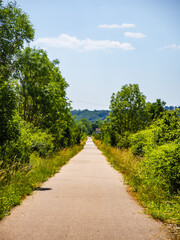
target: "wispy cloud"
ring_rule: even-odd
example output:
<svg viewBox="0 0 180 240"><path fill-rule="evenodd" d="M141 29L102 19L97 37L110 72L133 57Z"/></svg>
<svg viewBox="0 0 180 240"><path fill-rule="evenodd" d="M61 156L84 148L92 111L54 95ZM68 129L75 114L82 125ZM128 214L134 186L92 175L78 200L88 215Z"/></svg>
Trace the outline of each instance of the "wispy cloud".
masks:
<svg viewBox="0 0 180 240"><path fill-rule="evenodd" d="M169 49L167 48L174 49L175 50L180 49L180 45L173 44L171 45L167 45L163 48L165 49Z"/></svg>
<svg viewBox="0 0 180 240"><path fill-rule="evenodd" d="M170 44L172 45L167 45L161 48L157 49L158 50L172 49L175 50L180 50L180 45L174 44Z"/></svg>
<svg viewBox="0 0 180 240"><path fill-rule="evenodd" d="M102 24L98 25L98 28L115 29L119 29L130 28L135 28L136 26L137 25L133 24L124 23L120 25L116 24Z"/></svg>
<svg viewBox="0 0 180 240"><path fill-rule="evenodd" d="M81 40L74 36L71 36L67 34L61 34L61 35L57 37L45 38L38 38L33 44L33 45L39 45L43 47L48 47L65 48L81 50L89 51L94 50L113 49L133 50L135 49L131 44L131 43L124 42L126 43L120 43L119 41L101 40L94 40L87 38L83 40Z"/></svg>
<svg viewBox="0 0 180 240"><path fill-rule="evenodd" d="M127 32L125 32L124 35L125 37L130 38L136 38L141 39L139 38L144 38L147 36L145 34L141 33Z"/></svg>

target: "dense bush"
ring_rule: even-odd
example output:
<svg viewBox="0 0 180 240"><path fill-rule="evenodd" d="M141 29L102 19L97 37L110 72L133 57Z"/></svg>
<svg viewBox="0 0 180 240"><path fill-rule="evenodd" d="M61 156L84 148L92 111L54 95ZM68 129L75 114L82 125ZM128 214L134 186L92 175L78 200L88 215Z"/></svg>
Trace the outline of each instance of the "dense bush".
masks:
<svg viewBox="0 0 180 240"><path fill-rule="evenodd" d="M135 155L144 156L145 152L147 151L148 147L155 147L156 143L155 142L155 134L158 130L158 128L149 128L151 129L144 130L130 136L130 148L131 152Z"/></svg>
<svg viewBox="0 0 180 240"><path fill-rule="evenodd" d="M24 164L25 163L29 163L31 153L34 152L38 153L41 156L47 156L52 153L52 152L54 148L53 141L53 137L46 131L44 131L35 127L31 124L22 121L19 125L19 138L16 140L9 141L6 147L4 160L2 166L3 168L13 164L16 162Z"/></svg>
<svg viewBox="0 0 180 240"><path fill-rule="evenodd" d="M129 148L130 144L130 132L126 132L122 135L120 135L116 136L117 142L117 147L121 149L122 148Z"/></svg>
<svg viewBox="0 0 180 240"><path fill-rule="evenodd" d="M157 145L161 145L166 143L173 142L171 141L179 142L180 138L180 119L177 111L166 111L162 116L162 118L157 120L154 124L154 126L158 127L159 129L155 134L156 141Z"/></svg>
<svg viewBox="0 0 180 240"><path fill-rule="evenodd" d="M155 148L164 144L173 142L178 143L179 143L180 137L180 120L178 116L176 111L168 111L163 114L161 118L157 120L147 129L136 133L131 135L130 139L131 141L131 150L133 154L137 155L144 156L144 154L153 148Z"/></svg>
<svg viewBox="0 0 180 240"><path fill-rule="evenodd" d="M180 188L180 145L178 144L173 143L170 143L163 145L151 150L147 152L144 159L142 162L142 168L141 175L146 181L147 182L151 183L151 187L152 186L152 182L159 186L157 186L157 187L161 186L168 195L169 196L172 194L177 193Z"/></svg>
<svg viewBox="0 0 180 240"><path fill-rule="evenodd" d="M99 140L101 140L101 134L95 133L93 133L93 135L94 139Z"/></svg>
<svg viewBox="0 0 180 240"><path fill-rule="evenodd" d="M35 151L35 152L39 153L40 156L47 156L52 153L54 147L53 142L53 137L46 131L44 131L35 127L31 124L29 124L25 123L23 128L21 130L21 137L19 141L19 145L21 146L25 146L26 150L31 153ZM22 151L24 152L24 148Z"/></svg>

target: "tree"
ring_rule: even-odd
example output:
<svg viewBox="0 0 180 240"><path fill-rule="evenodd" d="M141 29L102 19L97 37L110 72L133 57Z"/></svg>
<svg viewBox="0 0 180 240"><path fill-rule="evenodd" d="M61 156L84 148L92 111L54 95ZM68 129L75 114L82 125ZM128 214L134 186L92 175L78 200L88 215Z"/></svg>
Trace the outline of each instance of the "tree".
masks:
<svg viewBox="0 0 180 240"><path fill-rule="evenodd" d="M17 68L16 77L19 81L19 114L24 120L28 122L33 123L33 125L46 130L48 129L53 136L55 140L55 145L58 146L64 147L71 144L71 140L72 132L71 124L73 124L73 119L70 112L70 104L67 98L66 93L66 89L68 85L64 78L62 76L57 64L59 64L59 60L50 61L45 51L41 49L34 49L27 47L19 56L17 64Z"/></svg>
<svg viewBox="0 0 180 240"><path fill-rule="evenodd" d="M6 145L10 140L15 138L18 134L18 123L16 115L17 114L16 107L17 107L16 100L16 94L13 80L11 76L15 68L15 63L17 54L23 46L24 42L28 42L32 40L34 36L34 30L27 16L21 9L17 7L15 3L10 2L4 7L2 3L2 0L0 0L0 106L1 104L0 113L0 146L1 152L5 152Z"/></svg>
<svg viewBox="0 0 180 240"><path fill-rule="evenodd" d="M37 151L42 154L46 155L45 151L49 149L44 146L50 146L50 150L60 147L64 147L80 142L81 130L75 123L71 115L70 110L71 110L69 101L66 95L66 89L68 85L57 66L59 60L49 61L46 51L28 48L23 48L25 42L29 43L34 38L34 30L30 22L28 17L21 9L17 7L16 3L11 2L4 6L0 0L0 102L1 106L0 111L0 156L3 161L2 168L7 164L11 164L12 160L20 162L29 161L29 155L31 151ZM35 136L34 132L37 132L39 139ZM32 131L27 132L30 126ZM30 142L28 140L32 134ZM46 139L49 138L49 143Z"/></svg>
<svg viewBox="0 0 180 240"><path fill-rule="evenodd" d="M53 90L52 82L56 79L53 75L54 65L48 58L47 54L44 50L27 47L25 50L20 53L18 58L17 65L17 70L15 75L19 83L19 113L22 118L26 121L32 123L36 126L40 126L43 124L45 112L48 111L49 105L49 92Z"/></svg>
<svg viewBox="0 0 180 240"><path fill-rule="evenodd" d="M93 131L92 125L90 121L85 118L82 118L78 123L78 124L81 128L83 133L85 133L87 135L91 135Z"/></svg>
<svg viewBox="0 0 180 240"><path fill-rule="evenodd" d="M124 85L121 90L121 91L116 92L118 93L112 95L110 109L111 109L110 116L110 122L112 134L111 133L112 139L111 145L116 145L118 140L116 139L118 139L117 134L122 136L126 133L124 132L129 132L134 133L144 128L146 124L147 120L145 108L146 104L146 97L140 92L138 84L131 84L127 85Z"/></svg>
<svg viewBox="0 0 180 240"><path fill-rule="evenodd" d="M152 103L150 103L148 102L146 106L146 109L149 115L150 120L149 120L151 123L151 120L154 120L161 116L164 111L165 113L165 108L164 108L166 103L163 101L160 100L162 99L157 99L156 102Z"/></svg>
<svg viewBox="0 0 180 240"><path fill-rule="evenodd" d="M2 4L2 0L0 2L0 58L0 72L1 80L2 80L6 81L11 74L14 69L15 56L23 46L25 41L28 43L34 38L34 30L31 23L30 22L28 17L21 9L17 7L16 3L11 2L6 5L8 6L3 6Z"/></svg>

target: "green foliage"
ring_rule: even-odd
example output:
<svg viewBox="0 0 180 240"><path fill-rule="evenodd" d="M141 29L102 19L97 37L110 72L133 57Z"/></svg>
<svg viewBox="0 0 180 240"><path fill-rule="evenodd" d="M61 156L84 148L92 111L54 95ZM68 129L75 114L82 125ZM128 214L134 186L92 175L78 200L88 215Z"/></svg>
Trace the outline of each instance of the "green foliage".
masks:
<svg viewBox="0 0 180 240"><path fill-rule="evenodd" d="M4 156L4 160L2 162L2 167L5 168L9 167L9 166L14 164L15 162L20 164L29 163L32 152L36 152L41 156L46 156L50 155L53 151L54 150L53 137L46 131L44 131L35 127L31 124L24 122L19 119L20 122L19 127L19 134L18 139L16 139L9 141L5 148L3 148L4 152L0 154Z"/></svg>
<svg viewBox="0 0 180 240"><path fill-rule="evenodd" d="M146 138L141 134L134 135L133 139L130 135L134 134L148 127L157 119L162 118L164 111L165 102L157 99L155 103L146 103L146 97L141 93L137 84L130 84L128 85L124 85L117 93L112 95L110 109L109 117L104 121L100 127L101 129L101 141L112 146L117 146L120 148L128 148L132 144L132 150L135 154L139 154L143 155L143 146L145 146ZM135 143L136 146L134 146L133 141L138 142L139 146ZM158 126L154 126L153 128L158 128Z"/></svg>
<svg viewBox="0 0 180 240"><path fill-rule="evenodd" d="M179 143L180 137L180 120L176 111L167 111L162 114L161 118L156 120L148 129L141 131L135 134L132 134L130 138L131 142L131 150L133 154L137 155L144 156L145 153L151 151L152 149L164 144L174 142Z"/></svg>
<svg viewBox="0 0 180 240"><path fill-rule="evenodd" d="M111 109L110 116L110 120L113 127L113 130L117 132L118 134L122 135L123 133L128 131L133 133L144 128L146 122L145 101L145 96L140 92L139 87L137 84L130 84L128 85L124 85L121 89L121 91L117 92L117 95L113 94L111 98L111 102L110 109Z"/></svg>
<svg viewBox="0 0 180 240"><path fill-rule="evenodd" d="M160 100L161 99L157 99L156 102L152 103L149 103L149 101L146 105L146 109L149 116L149 121L156 119L161 116L164 111L165 113L165 108L164 108L166 103L165 102Z"/></svg>
<svg viewBox="0 0 180 240"><path fill-rule="evenodd" d="M23 46L24 42L28 42L33 39L34 35L34 30L26 14L22 12L22 10L15 5L17 4L10 2L4 7L1 0L0 9L0 70L0 103L1 107L0 112L0 123L1 127L0 132L0 144L1 152L4 152L7 146L8 142L12 140L17 138L18 132L18 125L16 119L16 110L17 106L16 99L16 94L13 81L11 77L15 67L15 62L17 54ZM4 158L4 156L1 157Z"/></svg>
<svg viewBox="0 0 180 240"><path fill-rule="evenodd" d="M118 135L116 136L117 142L117 147L120 148L127 148L125 149L129 148L130 144L130 132L126 131L128 132L123 133L123 135Z"/></svg>
<svg viewBox="0 0 180 240"><path fill-rule="evenodd" d="M162 118L158 120L154 123L154 126L157 126L159 129L160 130L156 132L156 141L158 145L159 145L173 141L179 143L180 137L180 119L177 111L166 111L162 116Z"/></svg>
<svg viewBox="0 0 180 240"><path fill-rule="evenodd" d="M0 31L0 37L1 35L0 42L0 79L4 81L9 79L8 78L14 69L14 65L15 57L21 48L22 48L25 41L28 42L34 38L34 30L31 23L30 22L28 16L18 7L17 7L16 3L10 2L5 6L1 4L0 7L0 24L1 22Z"/></svg>
<svg viewBox="0 0 180 240"><path fill-rule="evenodd" d="M141 174L144 179L151 184L152 184L152 180L157 185L158 183L158 187L162 186L163 191L169 196L177 192L180 188L180 145L178 144L173 143L169 143L158 147L156 149L152 149L146 153L144 161L142 163L142 167Z"/></svg>
<svg viewBox="0 0 180 240"><path fill-rule="evenodd" d="M120 148L129 146L129 137L130 133L134 133L140 130L144 129L147 123L148 115L146 109L146 100L145 102L146 97L141 93L137 84L131 84L125 85L117 93L112 95L110 108L111 110L109 114L109 118L101 125L101 140L108 144L112 146L119 146Z"/></svg>
<svg viewBox="0 0 180 240"><path fill-rule="evenodd" d="M101 121L105 120L108 115L109 115L109 111L107 110L95 110L91 111L87 109L83 110L72 110L71 112L72 116L75 116L75 120L78 121L79 121L84 118L88 120L93 123L95 123L97 121Z"/></svg>
<svg viewBox="0 0 180 240"><path fill-rule="evenodd" d="M155 127L153 128L152 128L135 133L137 134L132 134L130 137L130 146L131 152L135 155L137 155L144 156L145 152L147 149L148 148L152 148L156 146L155 136L159 128Z"/></svg>
<svg viewBox="0 0 180 240"><path fill-rule="evenodd" d="M92 135L93 130L91 122L84 118L82 119L79 121L78 120L78 125L79 125L83 133L85 133L87 135Z"/></svg>
<svg viewBox="0 0 180 240"><path fill-rule="evenodd" d="M92 126L93 132L96 132L97 128L101 128L100 127L102 123L102 121L100 120L98 120L96 121L91 124Z"/></svg>
<svg viewBox="0 0 180 240"><path fill-rule="evenodd" d="M117 140L116 135L117 137L118 133L114 131L114 135L113 132L113 128L111 123L109 119L109 117L105 120L104 120L100 126L101 134L99 135L101 135L100 139L105 143L109 145L109 144L113 146L117 144Z"/></svg>
<svg viewBox="0 0 180 240"><path fill-rule="evenodd" d="M62 77L60 72L58 68L56 67L55 62L50 62L47 55L45 51L37 49L32 49L28 47L19 55L17 66L16 77L20 80L19 89L19 109L20 115L25 121L30 122L37 126L48 128L52 125L53 119L51 118L59 118L59 115L64 108L65 108L67 103L66 98L66 94L65 90L68 85Z"/></svg>
<svg viewBox="0 0 180 240"><path fill-rule="evenodd" d="M80 136L75 135L80 134L78 128L76 127L70 112L70 105L66 96L66 89L68 85L64 78L63 78L59 69L56 64L60 63L56 60L51 62L48 57L45 51L37 49L32 49L28 47L19 55L17 66L17 70L15 75L18 80L19 78L19 113L22 118L26 121L42 129L47 130L51 133L54 138L54 143L56 148L60 148L75 144L80 141ZM74 129L77 132L74 135Z"/></svg>
<svg viewBox="0 0 180 240"><path fill-rule="evenodd" d="M23 126L21 128L21 136L17 143L18 147L19 145L21 149L22 147L22 152L27 155L27 151L30 155L32 152L36 152L39 153L40 156L46 156L50 155L53 151L54 148L53 141L54 140L51 134L46 131L44 131L35 127L31 124L28 124L24 122ZM24 154L22 157L23 161L25 158Z"/></svg>
<svg viewBox="0 0 180 240"><path fill-rule="evenodd" d="M4 152L9 141L17 139L19 134L19 126L17 112L16 108L15 95L12 89L11 88L10 90L8 85L4 86L0 86L0 100L2 104L1 103L0 114L0 126L1 124L0 131L0 148L1 156L3 156L3 152Z"/></svg>
<svg viewBox="0 0 180 240"><path fill-rule="evenodd" d="M53 150L80 143L81 139L81 130L74 121L70 112L70 104L66 95L66 89L68 85L57 66L59 60L50 61L45 50L27 48L22 50L25 42L29 43L34 38L34 30L27 15L14 3L10 2L5 7L0 0L0 92L0 102L1 106L0 113L0 159L2 162L2 167L12 165L17 162L19 164L28 163L31 152L36 152L41 156L49 155Z"/></svg>

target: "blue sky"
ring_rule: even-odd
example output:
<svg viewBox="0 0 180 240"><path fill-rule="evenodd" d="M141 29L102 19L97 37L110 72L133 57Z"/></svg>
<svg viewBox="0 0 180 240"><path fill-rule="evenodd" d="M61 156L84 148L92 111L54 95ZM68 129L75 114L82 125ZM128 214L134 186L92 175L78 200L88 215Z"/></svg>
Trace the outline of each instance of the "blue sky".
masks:
<svg viewBox="0 0 180 240"><path fill-rule="evenodd" d="M112 93L119 91L124 84L135 83L139 84L140 89L147 97L147 101L153 102L158 98L166 102L167 105L180 105L180 26L180 0L67 0L17 0L18 5L30 16L30 19L36 31L34 45L47 50L50 59L60 59L60 69L62 73L69 85L67 92L69 99L72 100L72 107L76 109L108 109Z"/></svg>

